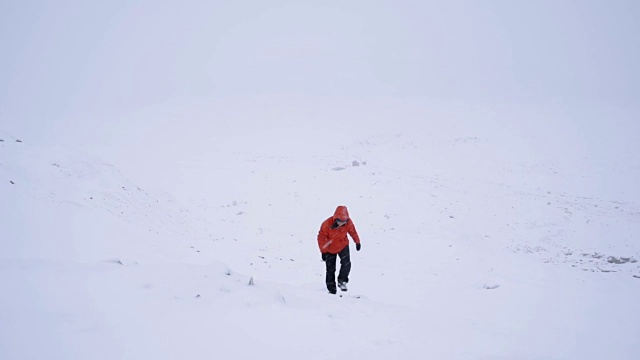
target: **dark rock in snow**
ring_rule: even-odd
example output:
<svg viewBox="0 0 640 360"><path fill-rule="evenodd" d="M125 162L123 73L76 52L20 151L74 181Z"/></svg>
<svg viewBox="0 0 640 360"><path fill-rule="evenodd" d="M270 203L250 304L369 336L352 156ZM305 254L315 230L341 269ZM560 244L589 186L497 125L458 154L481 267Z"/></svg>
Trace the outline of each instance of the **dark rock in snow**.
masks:
<svg viewBox="0 0 640 360"><path fill-rule="evenodd" d="M611 256L610 255L607 259L608 264L609 263L616 264L635 263L638 261L633 258L626 258L624 257L618 258Z"/></svg>

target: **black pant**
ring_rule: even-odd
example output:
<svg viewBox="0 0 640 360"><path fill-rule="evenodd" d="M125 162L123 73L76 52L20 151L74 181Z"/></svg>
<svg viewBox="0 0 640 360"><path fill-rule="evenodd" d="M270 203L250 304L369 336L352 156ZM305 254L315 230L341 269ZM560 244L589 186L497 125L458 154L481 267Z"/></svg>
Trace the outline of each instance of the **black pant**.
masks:
<svg viewBox="0 0 640 360"><path fill-rule="evenodd" d="M328 291L336 291L336 281L335 277L336 267L336 262L338 255L340 258L340 270L338 276L338 282L342 282L347 283L351 267L350 254L349 250L349 246L347 246L337 254L328 254L325 261L326 265L326 283Z"/></svg>

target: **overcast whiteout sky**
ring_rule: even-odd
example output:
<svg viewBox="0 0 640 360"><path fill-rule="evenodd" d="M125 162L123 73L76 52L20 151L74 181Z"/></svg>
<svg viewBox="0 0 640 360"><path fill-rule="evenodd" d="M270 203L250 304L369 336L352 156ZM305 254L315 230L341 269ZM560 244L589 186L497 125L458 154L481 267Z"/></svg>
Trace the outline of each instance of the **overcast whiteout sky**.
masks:
<svg viewBox="0 0 640 360"><path fill-rule="evenodd" d="M616 108L631 122L640 101L640 2L631 0L445 1L172 1L160 0L91 2L76 0L41 1L3 1L0 5L0 122L8 125L5 130L43 140L81 134L84 142L139 146L152 138L161 143L182 134L182 142L215 140L212 136L231 122L256 126L281 122L315 122L323 126L376 115L395 102L402 101L404 108L388 118L410 117L413 108L405 106L408 102L428 108L444 104L497 107L512 104L537 107L555 106Z"/></svg>

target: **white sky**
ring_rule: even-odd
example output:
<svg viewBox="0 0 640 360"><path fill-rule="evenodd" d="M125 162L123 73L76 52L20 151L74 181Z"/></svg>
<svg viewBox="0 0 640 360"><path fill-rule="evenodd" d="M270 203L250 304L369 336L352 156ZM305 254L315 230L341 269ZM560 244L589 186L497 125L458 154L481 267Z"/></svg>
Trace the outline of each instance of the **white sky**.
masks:
<svg viewBox="0 0 640 360"><path fill-rule="evenodd" d="M63 0L59 1L5 1L0 6L0 113L4 118L39 123L64 119L119 118L151 105L197 98L203 101L253 99L264 95L316 99L329 97L363 99L386 97L410 97L434 100L477 102L594 103L635 105L640 97L640 5L635 1L360 1L356 2L232 1L126 1L92 2Z"/></svg>

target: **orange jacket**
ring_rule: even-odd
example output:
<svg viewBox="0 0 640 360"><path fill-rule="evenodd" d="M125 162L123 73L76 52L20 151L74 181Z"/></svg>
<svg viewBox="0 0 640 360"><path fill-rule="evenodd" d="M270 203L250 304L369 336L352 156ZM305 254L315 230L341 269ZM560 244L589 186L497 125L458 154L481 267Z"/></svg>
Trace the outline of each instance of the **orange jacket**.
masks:
<svg viewBox="0 0 640 360"><path fill-rule="evenodd" d="M333 216L327 219L322 224L318 236L318 243L321 253L326 253L337 254L348 245L347 233L350 235L355 243L359 244L360 240L352 220L350 218L346 206L338 206ZM332 225L336 219L340 219L347 220L347 223L343 226L332 229Z"/></svg>

